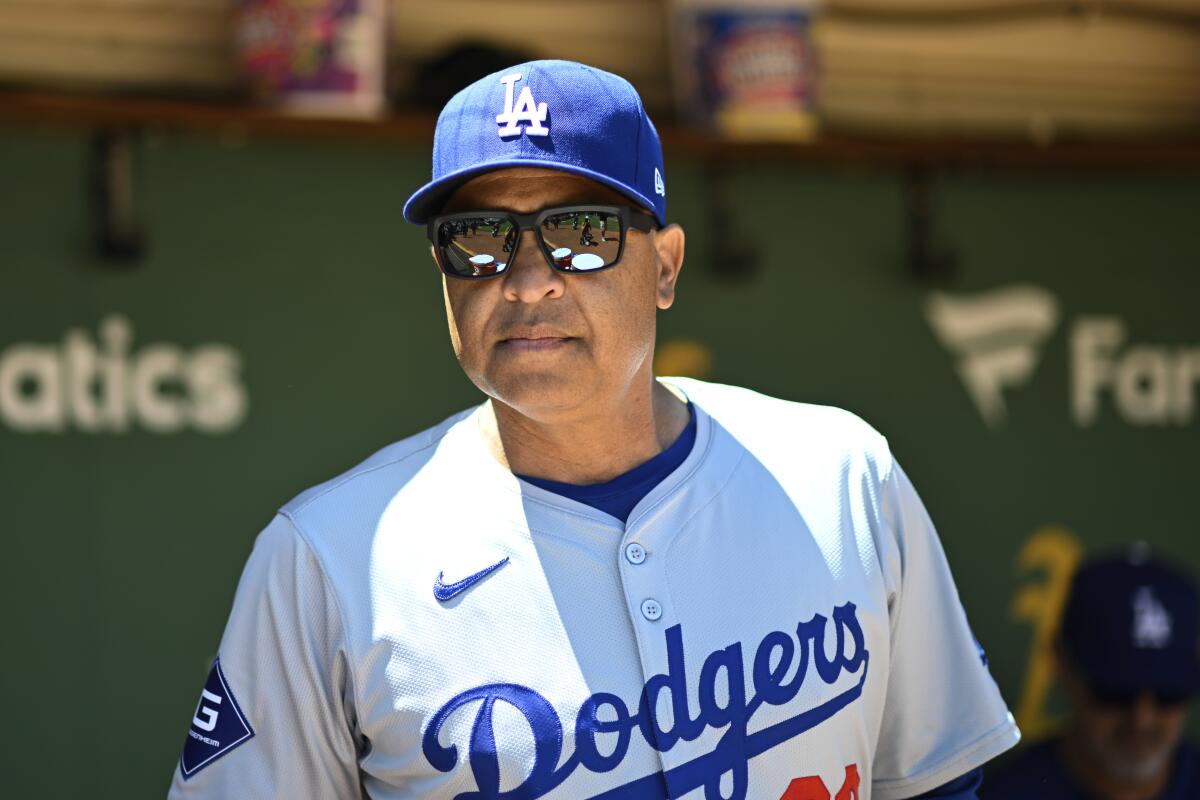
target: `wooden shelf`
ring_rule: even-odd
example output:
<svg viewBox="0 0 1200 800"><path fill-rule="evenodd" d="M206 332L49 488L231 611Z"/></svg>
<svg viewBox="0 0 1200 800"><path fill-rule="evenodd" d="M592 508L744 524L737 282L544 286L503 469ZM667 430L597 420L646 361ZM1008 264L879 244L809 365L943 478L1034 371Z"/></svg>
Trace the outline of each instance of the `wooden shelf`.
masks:
<svg viewBox="0 0 1200 800"><path fill-rule="evenodd" d="M182 100L90 94L65 94L0 90L0 121L85 127L135 127L223 134L283 137L355 139L404 142L431 141L436 115L421 113L396 115L382 120L320 119L292 116L248 105L200 100Z"/></svg>
<svg viewBox="0 0 1200 800"><path fill-rule="evenodd" d="M1055 143L1046 147L1020 141L979 141L956 139L873 139L828 135L807 143L738 141L726 139L685 127L671 125L659 127L668 156L682 154L717 160L791 160L815 163L882 165L975 165L1069 167L1200 167L1200 138L1183 140ZM320 138L430 146L436 116L426 112L401 112L379 120L346 120L297 117L230 102L172 100L138 97L0 90L0 122L75 127L123 127L209 133L242 137Z"/></svg>

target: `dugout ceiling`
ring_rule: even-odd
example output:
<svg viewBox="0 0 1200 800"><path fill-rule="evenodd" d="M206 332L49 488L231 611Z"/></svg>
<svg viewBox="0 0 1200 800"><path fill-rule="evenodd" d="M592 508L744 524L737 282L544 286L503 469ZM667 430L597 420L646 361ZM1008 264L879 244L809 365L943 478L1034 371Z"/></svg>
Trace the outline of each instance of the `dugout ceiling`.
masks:
<svg viewBox="0 0 1200 800"><path fill-rule="evenodd" d="M829 129L873 134L1011 137L1040 141L1081 136L1125 137L1195 132L1200 126L1200 0L904 0L829 0L813 32L819 67L818 107ZM235 66L234 0L0 0L0 83L58 89L214 95L237 95L241 85ZM672 14L680 9L721 3L648 0L554 2L550 0L438 0L392 0L389 67L393 104L403 108L415 101L420 67L464 42L483 41L519 53L584 61L628 76L660 118L677 104L672 85Z"/></svg>

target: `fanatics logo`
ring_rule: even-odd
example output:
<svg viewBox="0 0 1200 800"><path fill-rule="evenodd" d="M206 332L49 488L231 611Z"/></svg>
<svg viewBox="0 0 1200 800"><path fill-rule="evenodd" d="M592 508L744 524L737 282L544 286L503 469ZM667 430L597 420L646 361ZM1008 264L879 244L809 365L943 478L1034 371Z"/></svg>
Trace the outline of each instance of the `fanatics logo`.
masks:
<svg viewBox="0 0 1200 800"><path fill-rule="evenodd" d="M1135 426L1192 425L1198 416L1195 385L1200 365L1200 345L1153 345L1128 342L1127 324L1122 318L1111 315L1077 316L1068 329L1069 407L1074 424L1084 429L1098 422L1106 399L1110 400L1118 419ZM1006 393L1029 383L1042 357L1042 349L1059 324L1060 301L1047 289L1031 284L1018 284L970 294L930 293L923 312L936 338L956 358L958 375L985 424L994 429L1004 425L1007 415Z"/></svg>
<svg viewBox="0 0 1200 800"><path fill-rule="evenodd" d="M1016 285L971 295L953 295L942 292L933 293L926 304L925 315L935 335L958 359L957 371L984 422L991 427L997 427L1005 421L1007 414L1004 389L1021 385L1029 381L1040 358L1041 347L1057 325L1059 318L1058 302L1051 293L1040 287L1029 285Z"/></svg>
<svg viewBox="0 0 1200 800"><path fill-rule="evenodd" d="M495 118L500 126L497 134L502 138L521 135L522 131L530 136L545 136L549 134L549 128L544 125L548 117L548 111L546 102L536 103L528 84L522 88L514 106L514 84L522 78L522 73L510 73L499 80L505 87L505 110ZM523 128L519 125L522 121L528 124Z"/></svg>

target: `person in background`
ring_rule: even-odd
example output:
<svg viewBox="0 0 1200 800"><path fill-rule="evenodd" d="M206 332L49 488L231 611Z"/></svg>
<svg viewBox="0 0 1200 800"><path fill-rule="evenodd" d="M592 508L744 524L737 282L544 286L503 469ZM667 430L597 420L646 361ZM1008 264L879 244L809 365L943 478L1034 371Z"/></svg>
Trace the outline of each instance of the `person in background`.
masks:
<svg viewBox="0 0 1200 800"><path fill-rule="evenodd" d="M1188 702L1200 686L1197 588L1188 576L1151 557L1145 545L1137 545L1121 556L1101 558L1085 564L1076 575L1064 611L1055 648L1060 680L1071 710L1062 734L1027 749L985 779L980 795L983 800L1189 800L1200 798L1200 764L1196 749L1182 738Z"/></svg>

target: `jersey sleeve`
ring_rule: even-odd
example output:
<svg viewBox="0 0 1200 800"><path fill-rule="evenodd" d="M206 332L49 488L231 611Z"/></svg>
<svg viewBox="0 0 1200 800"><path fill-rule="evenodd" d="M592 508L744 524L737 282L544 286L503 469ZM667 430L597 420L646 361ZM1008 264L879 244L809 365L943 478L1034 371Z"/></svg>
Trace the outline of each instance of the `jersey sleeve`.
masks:
<svg viewBox="0 0 1200 800"><path fill-rule="evenodd" d="M916 797L965 774L1016 744L1021 736L990 674L981 648L972 634L936 531L918 495L900 466L894 462L883 481L880 498L882 524L892 541L884 559L890 594L891 649L887 691L873 770L873 797L877 800L895 800Z"/></svg>
<svg viewBox="0 0 1200 800"><path fill-rule="evenodd" d="M344 645L344 628L337 602L315 555L285 516L277 516L258 537L240 580L216 661L198 700L168 797L180 800L196 798L360 798L352 680Z"/></svg>

